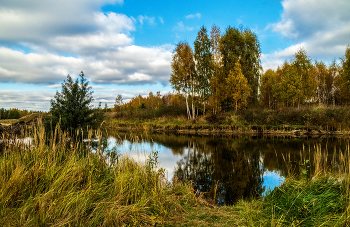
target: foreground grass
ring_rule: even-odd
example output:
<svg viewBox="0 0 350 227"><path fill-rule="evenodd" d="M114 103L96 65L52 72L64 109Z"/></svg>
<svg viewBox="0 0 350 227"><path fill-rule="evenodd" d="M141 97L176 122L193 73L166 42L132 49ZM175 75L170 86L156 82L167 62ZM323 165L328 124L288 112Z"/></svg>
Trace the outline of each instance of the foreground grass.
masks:
<svg viewBox="0 0 350 227"><path fill-rule="evenodd" d="M262 200L240 201L233 206L216 207L196 198L189 185L176 181L170 184L162 180L162 172L154 168L154 159L151 155L146 164L142 165L126 157L121 158L116 166L110 167L97 154L83 155L73 150L41 151L37 149L31 152L13 151L2 154L0 158L0 175L3 179L0 183L0 223L4 226L153 226L157 223L161 226L334 226L344 226L347 222L348 195L346 180L340 181L328 175L310 181L287 179L282 185L266 195Z"/></svg>
<svg viewBox="0 0 350 227"><path fill-rule="evenodd" d="M215 208L200 206L193 208L186 216L186 218L178 225L185 226L349 226L349 218L347 213L349 201L349 197L346 189L346 185L345 181L341 182L329 175L320 177L311 181L288 179L281 186L276 188L265 196L262 200L240 201L233 206L227 206Z"/></svg>
<svg viewBox="0 0 350 227"><path fill-rule="evenodd" d="M196 203L196 198L187 184L176 182L170 184L164 179L162 170L156 167L156 156L151 155L145 164L140 164L127 157L123 157L114 166L97 154L89 152L82 146L74 147L60 147L56 149L45 147L32 150L24 150L14 147L6 149L0 156L0 220L1 226L153 226L157 223L164 223L172 218L179 219L184 212Z"/></svg>
<svg viewBox="0 0 350 227"><path fill-rule="evenodd" d="M169 182L165 179L163 170L158 168L157 153L151 153L145 163L139 163L126 156L120 158L112 153L102 155L99 144L96 153L91 152L91 148L78 141L71 143L67 134L56 130L51 139L46 139L43 126L34 130L34 147L22 146L9 141L4 147L0 154L0 220L1 226L160 226L347 226L349 222L347 213L349 209L349 183L348 174L350 165L348 161L349 151L336 163L346 168L336 174L328 174L320 167L327 156L320 153L311 165L317 166L317 172L324 172L313 179L303 178L299 179L289 178L279 187L268 193L260 200L240 201L233 206L218 207L196 197L190 183L186 183L175 181Z"/></svg>

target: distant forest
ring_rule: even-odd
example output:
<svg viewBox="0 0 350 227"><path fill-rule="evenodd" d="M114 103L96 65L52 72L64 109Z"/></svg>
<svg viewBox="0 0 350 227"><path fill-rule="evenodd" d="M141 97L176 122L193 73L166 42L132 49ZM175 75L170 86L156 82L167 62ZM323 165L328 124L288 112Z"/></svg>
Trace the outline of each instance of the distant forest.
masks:
<svg viewBox="0 0 350 227"><path fill-rule="evenodd" d="M18 119L22 117L26 116L35 112L39 112L37 111L20 110L16 108L7 109L1 108L0 111L0 119Z"/></svg>

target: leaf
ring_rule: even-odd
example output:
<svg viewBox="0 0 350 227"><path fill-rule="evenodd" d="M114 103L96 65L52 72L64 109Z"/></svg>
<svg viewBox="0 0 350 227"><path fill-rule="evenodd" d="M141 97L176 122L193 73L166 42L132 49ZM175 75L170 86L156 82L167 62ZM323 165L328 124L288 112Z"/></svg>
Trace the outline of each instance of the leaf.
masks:
<svg viewBox="0 0 350 227"><path fill-rule="evenodd" d="M305 162L306 164L309 163L309 160L306 160Z"/></svg>
<svg viewBox="0 0 350 227"><path fill-rule="evenodd" d="M156 216L151 216L150 219L152 220L156 219Z"/></svg>
<svg viewBox="0 0 350 227"><path fill-rule="evenodd" d="M307 170L304 169L302 172L303 174L307 174Z"/></svg>

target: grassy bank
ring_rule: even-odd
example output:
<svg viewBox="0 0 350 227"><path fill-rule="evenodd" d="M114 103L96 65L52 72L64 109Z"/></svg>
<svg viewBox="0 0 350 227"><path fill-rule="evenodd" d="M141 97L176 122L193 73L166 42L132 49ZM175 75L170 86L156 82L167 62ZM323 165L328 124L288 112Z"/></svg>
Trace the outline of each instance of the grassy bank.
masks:
<svg viewBox="0 0 350 227"><path fill-rule="evenodd" d="M349 207L349 150L338 153L331 158L318 147L313 158L305 156L305 161L298 166L298 171L290 170L290 176L281 186L276 188L260 200L240 201L232 206L218 207L200 197L196 197L190 182L180 182L175 179L171 182L165 179L163 170L158 167L157 152L148 155L145 162L140 163L127 156L122 156L115 150L106 151L99 139L95 145L96 149L93 153L89 145L94 134L101 138L101 131L89 131L85 140L79 139L74 142L67 133L62 132L58 129L47 138L43 126L39 124L29 131L34 138L31 145L21 140L17 141L10 137L2 141L0 157L0 223L4 226L171 226L332 226L346 226ZM338 168L329 169L329 161ZM286 164L292 167L292 163L286 158ZM299 171L302 175L294 175Z"/></svg>
<svg viewBox="0 0 350 227"><path fill-rule="evenodd" d="M248 109L237 112L229 112L218 115L214 115L200 116L195 119L188 120L184 115L177 115L171 114L166 111L163 112L159 110L137 110L133 112L122 111L114 113L106 113L106 126L114 128L128 130L132 129L139 130L170 131L208 133L216 132L241 133L256 133L277 134L281 133L298 134L350 134L350 107L318 107L286 108L277 110L261 109Z"/></svg>
<svg viewBox="0 0 350 227"><path fill-rule="evenodd" d="M49 114L45 113L32 113L32 114L22 117L18 119L0 119L0 124L3 125L7 126L10 125L15 124L19 122L30 123L35 121L39 118L44 118Z"/></svg>

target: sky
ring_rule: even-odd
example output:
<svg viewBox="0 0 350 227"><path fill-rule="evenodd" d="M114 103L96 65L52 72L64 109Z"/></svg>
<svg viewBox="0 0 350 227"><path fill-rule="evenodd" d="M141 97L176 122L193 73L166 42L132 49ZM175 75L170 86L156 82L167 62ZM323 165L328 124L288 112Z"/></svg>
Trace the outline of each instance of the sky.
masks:
<svg viewBox="0 0 350 227"><path fill-rule="evenodd" d="M228 26L249 28L257 35L261 48L261 64L264 70L275 69L285 61L290 60L298 49L304 48L312 60L323 61L328 64L344 56L346 47L350 42L350 0L262 0L240 1L232 0L202 1L106 0L0 0L0 108L13 108L48 111L50 107L50 101L57 91L61 92L61 84L66 78L68 74L75 78L83 71L94 91L94 105L107 103L108 107L113 107L117 95L121 94L125 102L136 95L148 95L149 92L165 94L172 90L170 82L172 52L178 42L187 41L192 47L199 30L203 25L210 31L213 24L217 25L223 34Z"/></svg>

